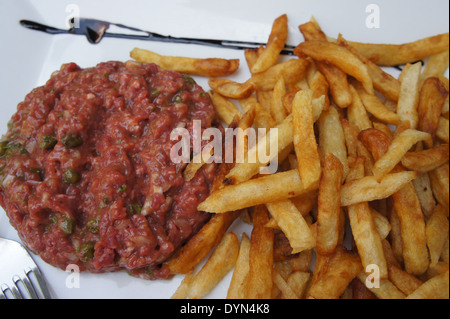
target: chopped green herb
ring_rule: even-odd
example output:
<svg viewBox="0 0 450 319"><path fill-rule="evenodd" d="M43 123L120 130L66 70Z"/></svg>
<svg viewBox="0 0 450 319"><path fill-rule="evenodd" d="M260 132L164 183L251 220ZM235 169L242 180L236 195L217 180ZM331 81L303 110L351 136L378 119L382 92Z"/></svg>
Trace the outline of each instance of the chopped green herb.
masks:
<svg viewBox="0 0 450 319"><path fill-rule="evenodd" d="M118 190L121 192L123 192L127 190L127 185L122 185Z"/></svg>

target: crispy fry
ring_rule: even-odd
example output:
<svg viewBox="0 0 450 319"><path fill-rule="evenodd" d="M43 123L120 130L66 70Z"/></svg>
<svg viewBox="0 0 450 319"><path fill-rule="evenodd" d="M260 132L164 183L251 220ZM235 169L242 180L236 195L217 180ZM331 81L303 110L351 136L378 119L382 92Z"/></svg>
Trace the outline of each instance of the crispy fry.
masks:
<svg viewBox="0 0 450 319"><path fill-rule="evenodd" d="M386 279L379 279L379 287L370 285L367 285L368 276L364 272L360 272L357 277L360 281L372 292L380 299L403 299L406 297L390 280Z"/></svg>
<svg viewBox="0 0 450 319"><path fill-rule="evenodd" d="M226 234L198 273L193 279L189 287L189 298L194 299L202 298L211 292L212 290L234 266L238 256L239 250L239 241L237 237L234 233L231 232Z"/></svg>
<svg viewBox="0 0 450 319"><path fill-rule="evenodd" d="M294 52L298 57L309 56L317 61L324 62L331 64L337 67L347 74L354 77L363 84L365 90L369 93L374 94L373 83L367 68L355 55L345 48L333 43L321 41L313 40L300 43L294 50Z"/></svg>
<svg viewBox="0 0 450 319"><path fill-rule="evenodd" d="M401 85L400 92L397 105L397 113L399 116L401 121L408 121L410 125L410 128L414 129L418 127L419 118L418 114L419 94L420 87L419 86L419 81L422 64L418 62L414 64L408 64L404 67L400 76L401 80Z"/></svg>
<svg viewBox="0 0 450 319"><path fill-rule="evenodd" d="M149 63L157 63L161 68L176 71L181 73L204 76L211 77L216 77L229 75L235 73L239 66L239 59L235 59L229 60L217 58L209 58L205 59L181 57L163 56L151 51L138 48L134 48L129 55L138 62Z"/></svg>
<svg viewBox="0 0 450 319"><path fill-rule="evenodd" d="M189 287L195 274L194 269L191 270L191 271L186 274L184 278L175 292L171 297L171 299L183 299L187 298L189 291Z"/></svg>
<svg viewBox="0 0 450 319"><path fill-rule="evenodd" d="M285 119L287 115L282 102L282 98L286 93L286 89L284 80L281 76L280 78L277 82L273 90L273 92L270 105L270 111L272 116L278 124L282 123L284 119Z"/></svg>
<svg viewBox="0 0 450 319"><path fill-rule="evenodd" d="M447 217L448 213L443 206L437 205L434 210L432 214L427 221L426 225L426 229L427 245L429 249L431 262L430 261L430 266L435 266L438 262L440 257L446 240L448 236L449 230L449 222Z"/></svg>
<svg viewBox="0 0 450 319"><path fill-rule="evenodd" d="M255 114L254 123L256 127L261 128L266 128L268 129L276 126L276 122L272 117L269 111L264 108L256 99L252 94L248 98L239 100L241 106L245 113L246 112L253 107L255 110Z"/></svg>
<svg viewBox="0 0 450 319"><path fill-rule="evenodd" d="M370 119L365 106L362 101L358 93L354 87L350 84L350 91L352 95L352 103L348 106L347 113L348 121L357 127L361 131L373 127L372 121Z"/></svg>
<svg viewBox="0 0 450 319"><path fill-rule="evenodd" d="M309 228L309 227L302 215L290 200L276 201L278 202L267 203L266 205L272 217L276 220L277 224L289 240L290 245L292 248L291 254L295 254L305 250L313 248L315 245L315 239Z"/></svg>
<svg viewBox="0 0 450 319"><path fill-rule="evenodd" d="M247 82L243 83L239 83L228 79L218 78L210 78L208 83L212 90L216 92L225 97L232 99L241 99L246 98L251 95L254 91L254 87L253 83Z"/></svg>
<svg viewBox="0 0 450 319"><path fill-rule="evenodd" d="M430 178L428 173L420 173L417 178L413 182L413 184L417 194L423 212L426 217L430 216L436 204L436 202L433 195Z"/></svg>
<svg viewBox="0 0 450 319"><path fill-rule="evenodd" d="M347 206L362 202L386 198L390 196L406 185L408 183L417 177L417 172L406 171L404 172L400 172L387 174L379 183L374 176L366 176L360 179L345 183L342 187L341 192L341 206Z"/></svg>
<svg viewBox="0 0 450 319"><path fill-rule="evenodd" d="M271 298L272 284L273 252L273 230L264 226L269 221L269 215L265 207L261 205L255 208L253 215L253 224L254 226L252 231L249 258L249 271L245 298L252 299L256 298L261 299Z"/></svg>
<svg viewBox="0 0 450 319"><path fill-rule="evenodd" d="M377 160L374 165L372 170L375 177L379 181L398 164L409 149L417 143L424 140L431 139L431 135L427 133L411 129L408 129L399 134L392 142L388 149L386 153Z"/></svg>
<svg viewBox="0 0 450 319"><path fill-rule="evenodd" d="M449 270L444 273L439 275L432 278L427 281L411 294L407 296L407 299L449 299Z"/></svg>
<svg viewBox="0 0 450 319"><path fill-rule="evenodd" d="M438 127L436 132L436 136L447 143L449 143L449 120L441 116L439 120L439 122Z"/></svg>
<svg viewBox="0 0 450 319"><path fill-rule="evenodd" d="M314 132L314 122L312 110L312 93L311 89L306 91L299 91L294 99L292 108L293 122L293 138L294 146L297 157L299 173L305 188L317 188L321 173L320 158Z"/></svg>
<svg viewBox="0 0 450 319"><path fill-rule="evenodd" d="M292 59L275 65L271 67L267 70L263 72L254 75L247 81L254 84L257 90L269 90L273 89L280 76L283 77L286 85L296 83L302 79L305 75L309 62L305 59Z"/></svg>
<svg viewBox="0 0 450 319"><path fill-rule="evenodd" d="M319 188L318 199L317 235L317 252L324 255L333 253L337 247L339 239L340 215L340 191L343 180L343 167L339 159L330 153L325 156Z"/></svg>
<svg viewBox="0 0 450 319"><path fill-rule="evenodd" d="M288 34L287 15L283 14L274 21L270 35L266 46L256 60L251 68L251 74L259 73L265 71L276 63L280 53L285 45Z"/></svg>
<svg viewBox="0 0 450 319"><path fill-rule="evenodd" d="M286 172L282 172L270 175L249 180L236 185L230 185L209 195L207 199L198 206L199 210L208 212L223 213L232 210L236 207L244 208L276 201L296 197L309 191L304 187L297 170L291 170Z"/></svg>
<svg viewBox="0 0 450 319"><path fill-rule="evenodd" d="M286 281L287 283L295 294L297 298L303 298L305 292L310 278L310 273L306 272L298 271L293 271L288 277Z"/></svg>
<svg viewBox="0 0 450 319"><path fill-rule="evenodd" d="M422 87L423 83L427 78L435 76L442 76L449 67L449 49L440 53L434 54L428 57L426 61L425 66L421 75L420 82L420 87Z"/></svg>
<svg viewBox="0 0 450 319"><path fill-rule="evenodd" d="M436 77L430 77L424 81L420 91L418 107L418 113L419 119L418 128L422 131L430 133L434 137L438 128L440 118L444 104L449 92L448 84ZM425 144L429 147L432 147L433 143L430 141Z"/></svg>
<svg viewBox="0 0 450 319"><path fill-rule="evenodd" d="M433 170L429 172L433 193L437 201L448 210L449 208L449 165L450 164L446 163Z"/></svg>
<svg viewBox="0 0 450 319"><path fill-rule="evenodd" d="M250 244L250 240L247 234L243 232L242 236L239 250L239 254L236 263L232 278L230 284L227 294L227 299L243 299L245 296L247 282L249 270L249 262Z"/></svg>
<svg viewBox="0 0 450 319"><path fill-rule="evenodd" d="M425 173L430 171L442 165L449 160L449 144L442 144L433 148L425 150L412 152L407 152L403 157L401 161L403 166L411 170L419 171L417 172L421 173Z"/></svg>
<svg viewBox="0 0 450 319"><path fill-rule="evenodd" d="M447 33L437 35L421 39L413 42L401 44L373 44L354 42L349 42L350 45L355 48L370 60L381 66L396 66L414 62L434 54L440 53L448 49L449 45L449 34Z"/></svg>
<svg viewBox="0 0 450 319"><path fill-rule="evenodd" d="M224 121L225 123L230 124L235 116L237 115L241 115L242 114L238 108L230 101L219 94L213 91L209 91L209 94L215 106L218 115L220 119Z"/></svg>
<svg viewBox="0 0 450 319"><path fill-rule="evenodd" d="M337 299L342 294L353 279L360 273L363 268L360 261L359 257L349 252L342 246L338 246L334 254L328 256L318 255L310 288L307 294L307 297L317 299Z"/></svg>
<svg viewBox="0 0 450 319"><path fill-rule="evenodd" d="M186 245L179 249L175 255L167 262L171 273L178 274L185 274L195 267L223 237L226 231L235 219L239 216L239 212L232 212L224 214L214 215L206 225L200 229L200 231L189 240Z"/></svg>

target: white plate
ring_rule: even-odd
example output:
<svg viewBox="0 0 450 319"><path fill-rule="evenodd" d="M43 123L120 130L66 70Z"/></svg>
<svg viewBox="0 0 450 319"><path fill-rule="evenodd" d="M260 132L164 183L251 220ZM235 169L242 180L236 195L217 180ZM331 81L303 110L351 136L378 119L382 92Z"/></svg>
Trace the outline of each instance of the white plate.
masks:
<svg viewBox="0 0 450 319"><path fill-rule="evenodd" d="M273 20L283 13L287 13L289 21L289 44L295 45L303 40L297 26L309 20L311 16L315 17L327 35L335 37L341 32L348 40L379 43L402 43L449 31L449 2L441 0L413 1L399 0L395 1L383 0L372 1L354 0L339 1L325 0L316 1L300 0L257 0L175 0L171 1L109 0L90 1L86 0L0 0L0 62L0 93L1 101L0 134L6 133L6 124L15 111L18 103L35 87L43 84L62 63L74 62L83 67L93 66L102 61L113 60L127 61L131 49L136 46L153 50L162 54L197 57L241 58L241 68L233 78L239 81L249 77L242 51L187 45L113 39L104 39L99 45L91 45L81 36L62 35L54 36L28 30L18 24L19 19L28 19L61 28L65 27L67 18L78 10L81 16L106 20L174 36L201 37L266 42ZM81 273L79 288L70 288L70 274L44 263L39 257L35 258L56 298L170 298L183 277L177 276L170 280L148 281L133 278L125 273L99 274ZM18 240L16 232L10 225L4 211L0 208L0 236ZM225 298L231 272L208 297L213 298ZM379 24L370 29L370 18L374 6L379 12ZM236 222L231 229L240 235L247 228ZM207 89L207 79L196 77L197 82Z"/></svg>

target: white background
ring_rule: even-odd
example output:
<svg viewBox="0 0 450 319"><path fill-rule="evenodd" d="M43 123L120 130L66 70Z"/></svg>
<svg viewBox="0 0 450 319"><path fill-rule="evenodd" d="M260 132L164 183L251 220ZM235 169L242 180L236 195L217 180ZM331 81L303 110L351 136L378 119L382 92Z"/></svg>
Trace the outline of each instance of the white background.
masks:
<svg viewBox="0 0 450 319"><path fill-rule="evenodd" d="M112 39L104 39L99 45L91 45L82 36L61 35L53 36L23 28L17 23L21 19L28 19L65 29L67 18L71 15L66 10L69 4L77 4L81 16L116 22L167 35L265 42L269 34L273 20L284 12L288 15L289 31L288 44L297 45L303 38L297 27L314 16L326 34L335 38L340 32L347 40L378 43L402 43L449 31L449 4L447 0L408 1L404 0L349 0L343 1L321 0L275 0L170 0L158 1L129 0L125 1L113 0L0 0L0 135L6 132L7 121L14 114L17 104L35 87L43 84L63 63L74 62L83 67L93 66L102 61L113 60L126 61L133 46L146 48L164 55L235 58L241 59L241 68L232 78L243 81L249 77L242 50L238 51L198 46ZM66 288L67 273L44 263L39 257L35 257L54 295L59 298L170 298L183 277L177 276L170 280L147 281L134 278L124 273L104 274L81 274L80 288ZM366 28L367 13L365 8L370 4L376 4L380 10L380 28ZM10 225L4 212L0 207L0 236L18 240L16 232ZM225 279L208 297L213 298L225 298L231 272ZM248 228L236 222L231 229L239 235ZM196 77L197 82L207 88L207 79Z"/></svg>

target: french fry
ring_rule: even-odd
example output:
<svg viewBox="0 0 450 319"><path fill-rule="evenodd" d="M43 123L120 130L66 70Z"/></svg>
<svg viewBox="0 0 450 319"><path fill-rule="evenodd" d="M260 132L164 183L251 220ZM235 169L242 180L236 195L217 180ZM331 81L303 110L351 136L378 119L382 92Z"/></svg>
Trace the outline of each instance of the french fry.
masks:
<svg viewBox="0 0 450 319"><path fill-rule="evenodd" d="M449 270L444 273L439 275L432 278L427 281L411 294L407 296L407 299L449 299Z"/></svg>
<svg viewBox="0 0 450 319"><path fill-rule="evenodd" d="M215 108L220 119L224 121L225 123L230 124L235 116L238 115L240 116L242 114L238 108L229 100L217 93L213 91L209 91L209 94L215 106Z"/></svg>
<svg viewBox="0 0 450 319"><path fill-rule="evenodd" d="M438 127L436 132L436 136L447 143L449 143L449 120L441 116L439 120L439 122Z"/></svg>
<svg viewBox="0 0 450 319"><path fill-rule="evenodd" d="M392 142L388 149L386 153L377 160L374 165L372 170L375 178L379 181L398 164L409 149L420 141L431 140L431 135L424 132L411 129L408 129L399 134Z"/></svg>
<svg viewBox="0 0 450 319"><path fill-rule="evenodd" d="M434 196L439 203L448 210L449 208L449 165L450 164L446 163L433 170L429 172L430 179Z"/></svg>
<svg viewBox="0 0 450 319"><path fill-rule="evenodd" d="M169 270L174 274L186 274L197 265L222 238L229 227L235 219L239 216L239 212L231 212L223 214L214 215L206 225L201 228L199 232L192 237L184 246L180 248L168 262Z"/></svg>
<svg viewBox="0 0 450 319"><path fill-rule="evenodd" d="M400 92L397 105L397 113L399 116L401 121L408 121L410 125L410 128L414 129L418 127L419 117L418 113L419 95L419 91L420 89L419 84L420 74L422 66L421 62L418 62L414 64L408 64L404 67L400 76L401 82Z"/></svg>
<svg viewBox="0 0 450 319"><path fill-rule="evenodd" d="M304 187L297 170L291 170L286 172L281 172L249 180L236 185L231 185L227 186L222 189L212 193L206 200L199 204L198 209L202 211L219 213L223 213L232 210L236 207L244 208L295 197L310 191Z"/></svg>
<svg viewBox="0 0 450 319"><path fill-rule="evenodd" d="M386 217L377 211L371 208L370 210L371 212L372 218L373 220L378 233L380 235L381 239L385 239L389 234L392 228L390 223L387 217Z"/></svg>
<svg viewBox="0 0 450 319"><path fill-rule="evenodd" d="M232 99L242 99L247 97L254 92L254 86L251 82L239 83L228 79L218 78L210 78L208 83L212 90L216 92L225 97Z"/></svg>
<svg viewBox="0 0 450 319"><path fill-rule="evenodd" d="M378 266L380 278L384 279L388 277L387 265L383 250L380 233L378 231L368 202L362 202L348 207L348 215L352 232L361 261L364 268L372 264ZM358 159L355 163L349 176L349 181L359 179L364 176L364 162Z"/></svg>
<svg viewBox="0 0 450 319"><path fill-rule="evenodd" d="M374 92L372 78L371 78L367 68L357 57L348 50L334 43L322 41L313 40L300 43L294 50L294 52L298 57L309 56L317 61L324 62L331 64L337 67L347 74L354 77L363 84L365 90L369 93L373 94Z"/></svg>
<svg viewBox="0 0 450 319"><path fill-rule="evenodd" d="M319 186L318 201L317 234L317 253L324 255L334 253L339 241L340 213L340 191L343 180L343 167L339 159L330 153L326 155L323 164L322 173Z"/></svg>
<svg viewBox="0 0 450 319"><path fill-rule="evenodd" d="M324 62L316 61L318 70L323 74L329 84L330 92L337 106L344 108L348 107L352 101L352 97L347 80L347 75L337 67ZM299 26L299 28L305 39L308 41L316 40L317 41L327 41L327 38L315 21L311 21Z"/></svg>
<svg viewBox="0 0 450 319"><path fill-rule="evenodd" d="M419 275L425 272L429 264L425 233L425 223L419 200L411 180L406 183L402 187L392 194L393 204L399 220L400 226L400 232L402 240L402 252L406 270L411 274ZM371 151L375 159L380 159L388 150L391 144L390 138L384 133L375 129L369 129L360 133L359 137L363 142ZM396 166L392 171L396 174L400 174L405 173L404 169L400 166Z"/></svg>
<svg viewBox="0 0 450 319"><path fill-rule="evenodd" d="M250 299L267 299L271 297L272 285L273 253L273 230L264 226L269 221L269 215L264 205L262 205L255 207L253 215L253 228L251 238L249 257L249 271L245 298Z"/></svg>
<svg viewBox="0 0 450 319"><path fill-rule="evenodd" d="M425 38L412 42L401 44L372 44L348 41L350 45L358 50L359 52L378 65L383 66L396 66L415 62L431 55L440 53L448 49L449 45L449 34L447 33L437 35Z"/></svg>
<svg viewBox="0 0 450 319"><path fill-rule="evenodd" d="M311 63L306 75L306 79L308 83L309 88L313 91L313 99L320 98L323 96L325 97L324 104L324 110L328 109L330 103L328 95L329 89L329 85L325 77L316 67L315 63Z"/></svg>
<svg viewBox="0 0 450 319"><path fill-rule="evenodd" d="M413 184L417 194L422 210L425 216L428 217L430 216L436 204L436 202L433 195L430 178L428 173L420 173L417 178L413 182Z"/></svg>
<svg viewBox="0 0 450 319"><path fill-rule="evenodd" d="M269 156L260 157L261 152L263 152L265 156L267 150L277 150L276 152L270 153L277 157L278 154L292 143L292 116L288 116L281 124L276 127L276 130L269 130L267 134L257 142L258 143L249 150L246 157L242 163L237 163L230 171L227 175L224 181L225 184L238 184L248 180L260 172L260 168L266 166L273 158Z"/></svg>
<svg viewBox="0 0 450 319"><path fill-rule="evenodd" d="M429 56L426 61L425 66L421 75L420 83L420 87L422 87L423 83L427 78L435 76L442 76L449 67L449 49L440 53L434 54Z"/></svg>
<svg viewBox="0 0 450 319"><path fill-rule="evenodd" d="M449 144L443 144L429 149L418 151L411 152L407 152L403 157L401 161L402 165L410 170L414 170L420 173L425 173L431 171L447 162L449 159Z"/></svg>
<svg viewBox="0 0 450 319"><path fill-rule="evenodd" d="M444 104L449 92L448 84L436 77L431 77L425 80L420 90L418 108L418 113L419 119L418 128L422 131L430 133L432 137L434 137L438 128L440 118ZM425 144L431 148L434 142L430 141Z"/></svg>
<svg viewBox="0 0 450 319"><path fill-rule="evenodd" d="M343 185L341 189L341 206L347 206L358 203L363 202L386 198L390 196L406 185L408 183L417 177L417 172L407 171L402 172L392 173L386 175L379 183L374 176L366 176L360 179L348 182Z"/></svg>
<svg viewBox="0 0 450 319"><path fill-rule="evenodd" d="M246 49L244 52L244 54L250 73L252 69L258 58L262 53L264 51L264 47L265 46L261 45L257 48L253 49Z"/></svg>
<svg viewBox="0 0 450 319"><path fill-rule="evenodd" d="M372 292L380 299L405 299L405 294L400 291L390 280L386 279L379 279L379 287L366 284L368 277L364 272L360 272L357 277L360 281Z"/></svg>
<svg viewBox="0 0 450 319"><path fill-rule="evenodd" d="M292 248L291 254L295 254L305 250L313 248L315 245L315 239L309 228L309 227L302 215L290 200L284 200L275 202L267 203L266 206L272 216L276 221L277 224L289 240L290 245Z"/></svg>
<svg viewBox="0 0 450 319"><path fill-rule="evenodd" d="M286 93L286 89L284 80L281 76L280 78L277 82L274 88L270 105L270 111L272 116L278 124L282 123L284 119L285 119L287 115L283 105L282 102L282 98Z"/></svg>
<svg viewBox="0 0 450 319"><path fill-rule="evenodd" d="M193 268L191 271L186 274L179 286L175 292L171 297L171 299L186 299L188 295L189 291L189 287L195 274L195 273Z"/></svg>
<svg viewBox="0 0 450 319"><path fill-rule="evenodd" d="M243 232L242 236L238 256L233 274L227 294L227 299L242 299L245 297L246 287L248 277L249 269L249 260L250 244L250 240L247 234Z"/></svg>
<svg viewBox="0 0 450 319"><path fill-rule="evenodd" d="M160 66L161 68L176 71L182 73L196 75L211 77L217 77L231 75L239 68L239 59L235 59L229 60L217 58L209 58L205 59L182 57L163 56L151 51L138 48L135 48L131 51L130 56L137 61L143 63L154 63Z"/></svg>
<svg viewBox="0 0 450 319"><path fill-rule="evenodd" d="M352 281L351 285L352 293L352 299L377 299L377 297L357 278Z"/></svg>
<svg viewBox="0 0 450 319"><path fill-rule="evenodd" d="M432 214L427 221L426 226L426 230L427 244L430 254L430 260L431 258L430 266L435 266L438 262L440 257L446 240L448 236L449 230L448 211L446 212L444 207L440 205L437 205L434 210Z"/></svg>
<svg viewBox="0 0 450 319"><path fill-rule="evenodd" d="M373 127L372 121L370 119L365 106L362 101L358 93L354 87L350 84L350 91L352 95L352 103L348 106L347 113L348 121L352 124L359 129L359 131L371 128Z"/></svg>
<svg viewBox="0 0 450 319"><path fill-rule="evenodd" d="M276 63L280 53L285 45L288 34L287 15L283 14L274 21L270 35L266 46L256 60L251 68L251 74L259 73L265 71Z"/></svg>
<svg viewBox="0 0 450 319"><path fill-rule="evenodd" d="M234 233L230 232L225 234L223 238L201 269L193 279L189 286L189 298L194 299L198 299L203 297L210 293L212 290L234 266L238 256L239 250L239 241L237 237Z"/></svg>
<svg viewBox="0 0 450 319"><path fill-rule="evenodd" d="M309 62L305 59L298 58L300 59L292 59L275 65L271 67L265 71L260 73L255 74L247 81L254 84L256 89L265 91L273 89L280 76L283 77L286 85L296 83L302 79L305 75Z"/></svg>
<svg viewBox="0 0 450 319"><path fill-rule="evenodd" d="M332 106L327 110L322 113L318 121L319 137L319 147L323 159L328 154L332 154L337 157L342 165L343 171L343 180L346 177L349 169L348 162L348 156L345 141L345 137L338 112L334 106Z"/></svg>
<svg viewBox="0 0 450 319"><path fill-rule="evenodd" d="M374 89L375 89L388 99L393 101L397 101L399 97L400 88L400 84L399 80L395 78L391 75L382 70L379 66L374 63L367 58L356 49L351 46L341 35L339 35L338 44L345 47L362 61L366 65L370 75L372 77Z"/></svg>
<svg viewBox="0 0 450 319"><path fill-rule="evenodd" d="M298 170L303 184L306 189L312 188L316 188L318 185L321 173L320 158L314 132L314 122L312 110L312 90L306 91L299 91L294 99L292 107L293 125L293 141L298 163Z"/></svg>
<svg viewBox="0 0 450 319"><path fill-rule="evenodd" d="M299 299L303 298L310 278L310 273L306 272L298 271L293 271L288 277L286 281L287 283L295 294L298 299Z"/></svg>
<svg viewBox="0 0 450 319"><path fill-rule="evenodd" d="M359 257L348 251L342 246L338 246L334 254L325 256L319 254L317 257L316 263L310 288L307 294L307 298L322 299L335 299L339 298L354 278L360 273L363 268L360 261Z"/></svg>
<svg viewBox="0 0 450 319"><path fill-rule="evenodd" d="M272 117L269 111L264 108L256 99L252 94L248 98L239 100L242 109L246 112L252 108L256 109L255 110L255 114L254 123L256 127L261 128L266 128L268 129L276 126L276 122Z"/></svg>
<svg viewBox="0 0 450 319"><path fill-rule="evenodd" d="M273 274L273 280L274 284L278 287L282 294L281 297L283 299L298 299L298 297L291 287L276 269L274 269Z"/></svg>
<svg viewBox="0 0 450 319"><path fill-rule="evenodd" d="M361 84L355 81L350 82L355 88L359 95L364 106L368 112L381 121L385 123L396 125L400 123L401 119L399 115L389 110L383 103L377 95L368 93L361 85Z"/></svg>

